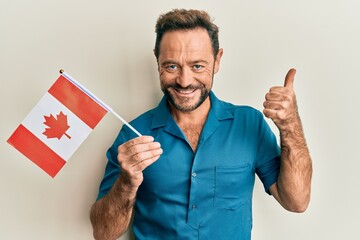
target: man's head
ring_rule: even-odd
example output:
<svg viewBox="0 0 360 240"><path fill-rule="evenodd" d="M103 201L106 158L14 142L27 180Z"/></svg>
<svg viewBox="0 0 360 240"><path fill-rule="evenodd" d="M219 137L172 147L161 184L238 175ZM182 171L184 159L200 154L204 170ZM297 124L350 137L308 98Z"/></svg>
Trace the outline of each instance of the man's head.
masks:
<svg viewBox="0 0 360 240"><path fill-rule="evenodd" d="M155 29L156 35L156 39L154 52L157 59L159 58L160 50L160 43L164 34L169 31L182 30L192 30L198 28L203 28L208 32L212 45L214 57L215 58L219 50L218 28L212 21L210 17L207 12L203 11L195 10L176 9L160 16L157 21Z"/></svg>
<svg viewBox="0 0 360 240"><path fill-rule="evenodd" d="M154 52L157 59L161 88L168 99L173 110L183 112L191 112L197 109L201 106L201 109L208 109L210 105L210 101L208 97L212 87L214 74L218 72L221 57L224 50L219 49L218 34L218 28L210 20L209 15L205 12L194 10L175 10L161 16L157 23L157 37L156 46Z"/></svg>

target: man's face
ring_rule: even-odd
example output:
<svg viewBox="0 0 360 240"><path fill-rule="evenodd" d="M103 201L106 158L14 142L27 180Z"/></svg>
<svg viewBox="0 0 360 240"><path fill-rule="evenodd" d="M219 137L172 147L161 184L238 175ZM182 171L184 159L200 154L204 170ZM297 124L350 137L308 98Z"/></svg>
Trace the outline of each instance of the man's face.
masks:
<svg viewBox="0 0 360 240"><path fill-rule="evenodd" d="M160 52L158 62L158 67L160 78L161 88L165 95L167 95L170 102L177 110L184 112L192 111L198 107L207 99L213 83L213 75L219 70L219 64L222 53L222 49L220 49L218 55L214 58L211 42L207 30L200 28L192 30L179 30L167 32L164 34L160 44Z"/></svg>

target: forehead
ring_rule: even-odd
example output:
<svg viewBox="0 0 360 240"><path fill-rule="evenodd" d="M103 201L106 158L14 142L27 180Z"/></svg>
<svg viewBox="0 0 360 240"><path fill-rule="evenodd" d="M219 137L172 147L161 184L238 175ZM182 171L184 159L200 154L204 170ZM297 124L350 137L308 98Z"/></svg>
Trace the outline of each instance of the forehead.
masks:
<svg viewBox="0 0 360 240"><path fill-rule="evenodd" d="M179 30L169 31L164 34L161 41L160 46L160 56L164 54L168 55L172 55L171 53L175 54L176 53L196 53L198 52L210 54L212 56L213 54L211 41L207 31L202 28L197 28L190 30Z"/></svg>

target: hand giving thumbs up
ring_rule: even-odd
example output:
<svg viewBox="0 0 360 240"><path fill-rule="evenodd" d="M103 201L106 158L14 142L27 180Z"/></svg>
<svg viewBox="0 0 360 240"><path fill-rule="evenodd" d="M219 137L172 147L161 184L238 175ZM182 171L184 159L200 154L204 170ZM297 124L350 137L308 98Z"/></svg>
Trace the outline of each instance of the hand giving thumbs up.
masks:
<svg viewBox="0 0 360 240"><path fill-rule="evenodd" d="M294 78L296 73L296 69L290 69L287 74L285 78L284 86L280 86L272 87L269 91L265 96L265 101L263 104L264 108L263 112L265 116L271 119L279 129L280 131L285 130L291 130L293 123L297 123L300 121L297 110L297 105L295 93L293 87Z"/></svg>

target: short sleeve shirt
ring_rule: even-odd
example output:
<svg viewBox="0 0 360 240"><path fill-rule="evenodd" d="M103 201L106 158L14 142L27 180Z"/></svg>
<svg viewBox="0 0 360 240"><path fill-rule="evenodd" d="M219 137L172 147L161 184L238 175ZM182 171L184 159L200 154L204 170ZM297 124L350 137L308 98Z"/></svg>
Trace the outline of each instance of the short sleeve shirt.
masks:
<svg viewBox="0 0 360 240"><path fill-rule="evenodd" d="M135 206L135 212L133 224L133 231L136 239L211 239L251 240L252 224L252 196L256 174L260 178L267 194L271 185L275 183L278 177L280 162L280 151L276 138L264 119L262 113L248 106L238 106L219 100L212 91L210 94L211 108L200 136L196 152L193 151L187 139L170 114L165 95L157 107L143 114L130 123L143 135L150 135L162 145L163 153L159 159L143 171L144 179L138 190ZM124 126L113 144L107 152L108 161L103 179L101 183L98 199L106 195L118 177L121 171L117 159L117 146L137 136L128 127Z"/></svg>

